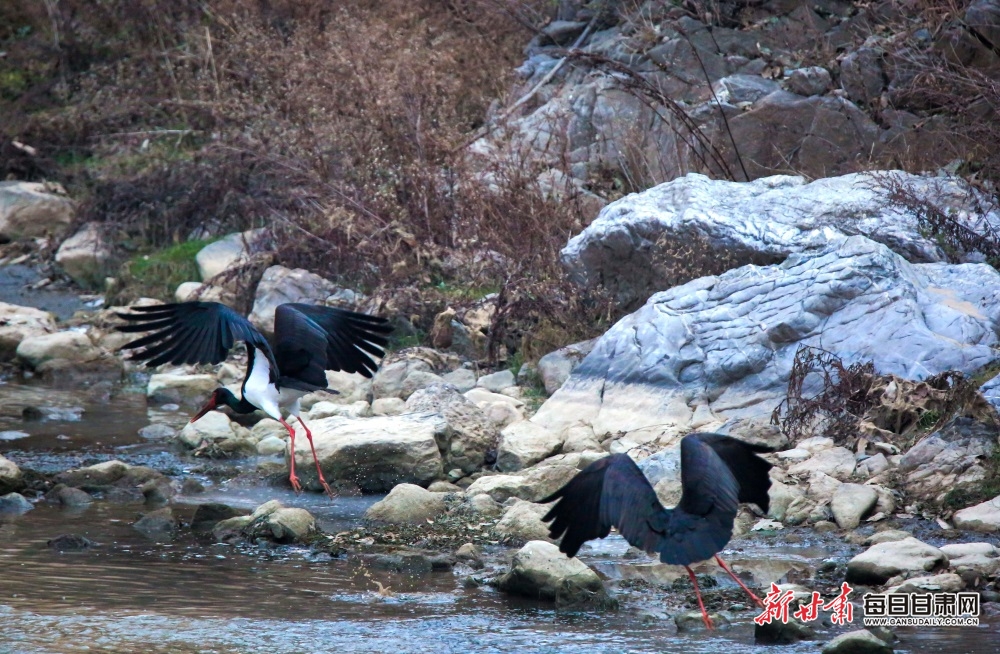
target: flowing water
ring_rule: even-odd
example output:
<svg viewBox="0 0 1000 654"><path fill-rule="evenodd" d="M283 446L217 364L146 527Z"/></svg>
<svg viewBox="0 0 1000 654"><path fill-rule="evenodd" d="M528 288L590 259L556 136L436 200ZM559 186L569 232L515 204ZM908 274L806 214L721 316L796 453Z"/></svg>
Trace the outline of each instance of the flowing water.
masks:
<svg viewBox="0 0 1000 654"><path fill-rule="evenodd" d="M516 652L696 652L738 654L773 650L795 654L818 651L815 641L780 647L754 646L751 612L743 612L731 629L709 633L678 634L657 590L615 589L623 608L615 612L553 610L553 605L509 597L490 588L463 583L471 569L410 576L364 567L354 558L335 558L297 547L256 548L198 543L186 531L173 543L152 543L130 526L146 506L98 501L82 509L65 509L41 503L22 516L0 515L0 653L73 652L218 652L222 653L365 652L417 653ZM296 496L287 490L259 485L213 483L203 463L172 452L164 444L138 436L138 430L152 421L179 424L185 415L147 412L142 397L119 396L109 405L83 395L54 394L39 387L0 385L0 406L34 406L31 421L12 410L0 411L0 433L20 432L0 439L0 451L23 467L50 472L113 458L152 466L176 477L199 476L208 486L207 493L179 498L172 507L181 520L190 521L196 502L219 501L248 509L272 498L311 510L328 533L354 526L376 497L327 499L319 494ZM897 650L917 652L996 652L1000 646L1000 618L987 610L979 628L901 630ZM734 563L755 563L756 574L794 579L832 553L812 544L776 548L758 545L730 554ZM581 558L614 581L651 576L649 561L623 561L626 544L614 536L584 551ZM80 552L59 552L46 545L50 539L67 532L86 537L97 545ZM678 570L658 565L653 575L669 587ZM824 641L836 632L820 629Z"/></svg>

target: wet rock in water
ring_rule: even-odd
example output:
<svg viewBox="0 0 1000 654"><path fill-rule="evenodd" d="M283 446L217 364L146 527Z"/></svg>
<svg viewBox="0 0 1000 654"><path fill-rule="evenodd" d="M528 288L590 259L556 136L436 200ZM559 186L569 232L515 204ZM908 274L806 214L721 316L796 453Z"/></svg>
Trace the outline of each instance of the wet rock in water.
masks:
<svg viewBox="0 0 1000 654"><path fill-rule="evenodd" d="M900 541L914 536L908 531L893 529L887 529L875 533L865 539L865 544L872 545L889 542Z"/></svg>
<svg viewBox="0 0 1000 654"><path fill-rule="evenodd" d="M83 288L99 288L107 275L113 255L112 248L100 223L96 222L89 222L62 243L56 252L55 261L69 277Z"/></svg>
<svg viewBox="0 0 1000 654"><path fill-rule="evenodd" d="M149 425L140 429L138 433L140 437L149 440L168 440L176 436L177 430L167 425L158 423Z"/></svg>
<svg viewBox="0 0 1000 654"><path fill-rule="evenodd" d="M134 529L150 539L159 542L169 542L175 538L177 530L177 522L172 511L169 506L146 513L132 525Z"/></svg>
<svg viewBox="0 0 1000 654"><path fill-rule="evenodd" d="M547 511L549 507L521 500L515 500L515 503L506 510L503 516L494 527L494 532L507 542L518 543L530 541L546 541L550 542L548 525L541 520Z"/></svg>
<svg viewBox="0 0 1000 654"><path fill-rule="evenodd" d="M38 370L45 364L58 360L62 360L75 364L80 364L93 361L102 357L102 352L98 347L94 346L86 334L76 331L62 331L49 334L29 337L21 341L16 350L17 357L34 369Z"/></svg>
<svg viewBox="0 0 1000 654"><path fill-rule="evenodd" d="M139 487L146 504L153 505L160 505L168 503L175 495L176 491L171 481L165 477L155 479L151 479L145 482Z"/></svg>
<svg viewBox="0 0 1000 654"><path fill-rule="evenodd" d="M442 494L429 491L419 486L411 484L399 484L393 488L388 495L368 508L364 515L364 519L391 524L422 524L436 517L445 511L446 505Z"/></svg>
<svg viewBox="0 0 1000 654"><path fill-rule="evenodd" d="M16 464L0 454L0 493L5 493L18 491L24 488L24 481L22 473Z"/></svg>
<svg viewBox="0 0 1000 654"><path fill-rule="evenodd" d="M411 575L422 575L437 571L447 571L453 567L453 561L447 555L431 555L422 551L406 549L400 549L388 553L363 556L372 568L391 571L397 573Z"/></svg>
<svg viewBox="0 0 1000 654"><path fill-rule="evenodd" d="M506 472L514 472L532 465L550 456L558 451L562 444L562 437L542 426L529 421L524 421L509 425L503 429L497 455L497 469Z"/></svg>
<svg viewBox="0 0 1000 654"><path fill-rule="evenodd" d="M246 456L256 454L256 445L250 437L250 431L230 419L225 413L218 411L211 411L195 422L186 424L177 435L178 441L190 449L198 449L207 456L217 457Z"/></svg>
<svg viewBox="0 0 1000 654"><path fill-rule="evenodd" d="M242 512L228 505L220 503L204 503L199 504L192 518L191 525L193 531L202 533L212 531L215 526L220 522L235 517L240 516Z"/></svg>
<svg viewBox="0 0 1000 654"><path fill-rule="evenodd" d="M906 572L931 572L947 567L948 563L947 556L937 548L910 537L903 540L879 543L851 559L848 565L846 578L849 583L857 583L867 585L881 585L896 575Z"/></svg>
<svg viewBox="0 0 1000 654"><path fill-rule="evenodd" d="M64 534L47 541L48 547L60 552L83 551L96 546L98 544L85 537L75 534Z"/></svg>
<svg viewBox="0 0 1000 654"><path fill-rule="evenodd" d="M64 484L58 484L45 494L46 501L56 503L62 506L73 507L85 506L91 503L94 499L88 493L78 488L71 487Z"/></svg>
<svg viewBox="0 0 1000 654"><path fill-rule="evenodd" d="M823 646L821 654L890 654L894 651L892 647L866 629L862 629L841 634Z"/></svg>
<svg viewBox="0 0 1000 654"><path fill-rule="evenodd" d="M967 570L986 578L995 577L1000 570L1000 551L991 543L979 542L981 543L960 543L943 545L940 549L948 557L951 568L961 575Z"/></svg>
<svg viewBox="0 0 1000 654"><path fill-rule="evenodd" d="M502 370L479 377L476 385L492 392L498 393L505 389L509 388L516 385L516 379L513 373L509 370Z"/></svg>
<svg viewBox="0 0 1000 654"><path fill-rule="evenodd" d="M444 418L436 414L406 414L400 416L353 419L338 417L327 418L310 424L317 454L325 476L331 483L337 479L355 482L364 492L384 492L401 483L410 483L424 486L444 476L442 460L438 442L448 443L452 431ZM297 438L295 452L297 469L303 483L318 487L308 442Z"/></svg>
<svg viewBox="0 0 1000 654"><path fill-rule="evenodd" d="M35 507L22 495L16 492L12 492L4 495L0 496L0 514L17 515L24 514Z"/></svg>
<svg viewBox="0 0 1000 654"><path fill-rule="evenodd" d="M700 609L681 613L674 616L674 622L678 632L690 632L707 631ZM732 627L728 617L716 612L709 612L709 616L716 630L726 630Z"/></svg>
<svg viewBox="0 0 1000 654"><path fill-rule="evenodd" d="M495 448L499 437L496 427L476 404L464 397L456 387L443 383L432 385L413 393L405 403L405 413L431 413L440 415L446 421L451 432L450 438L438 442L442 446L443 462L444 468L449 470L457 468L468 474L482 468L489 452Z"/></svg>
<svg viewBox="0 0 1000 654"><path fill-rule="evenodd" d="M886 589L885 593L922 593L957 592L963 589L965 585L961 577L954 573L944 573L938 575L915 577L906 580L899 584Z"/></svg>
<svg viewBox="0 0 1000 654"><path fill-rule="evenodd" d="M22 306L0 302L0 362L10 361L14 358L18 345L27 338L36 337L55 332L57 328L54 317L50 312L30 307Z"/></svg>
<svg viewBox="0 0 1000 654"><path fill-rule="evenodd" d="M465 543L456 550L455 555L456 559L464 561L479 561L482 557L482 553L476 545L470 542L471 543Z"/></svg>
<svg viewBox="0 0 1000 654"><path fill-rule="evenodd" d="M147 401L154 405L176 404L192 408L200 408L208 399L218 385L218 381L213 375L207 374L158 373L151 376L147 385Z"/></svg>
<svg viewBox="0 0 1000 654"><path fill-rule="evenodd" d="M878 499L878 493L869 486L851 483L843 483L837 488L832 497L831 508L836 523L843 529L855 529L864 517L871 513L875 506Z"/></svg>
<svg viewBox="0 0 1000 654"><path fill-rule="evenodd" d="M371 406L372 415L377 416L392 416L399 415L405 412L405 408L406 404L404 400L394 397L388 397L386 398L379 398L374 400Z"/></svg>
<svg viewBox="0 0 1000 654"><path fill-rule="evenodd" d="M514 555L510 570L497 580L497 586L501 591L533 598L556 602L557 606L584 604L608 605L612 603L606 592L603 583L596 573L576 558L570 559L560 552L557 546L543 541L530 541Z"/></svg>
<svg viewBox="0 0 1000 654"><path fill-rule="evenodd" d="M970 530L985 533L995 533L1000 530L1000 495L990 500L955 512L953 516L953 521L956 528Z"/></svg>
<svg viewBox="0 0 1000 654"><path fill-rule="evenodd" d="M182 483L181 492L185 495L190 495L205 493L205 486L199 481L192 478L186 478Z"/></svg>
<svg viewBox="0 0 1000 654"><path fill-rule="evenodd" d="M766 645L793 644L805 640L814 640L816 636L815 632L810 625L794 618L790 617L787 623L783 623L778 619L762 625L755 624L754 635L755 644Z"/></svg>
<svg viewBox="0 0 1000 654"><path fill-rule="evenodd" d="M81 468L69 470L56 475L55 482L78 488L82 487L95 488L109 486L122 479L129 471L132 466L117 460L112 460Z"/></svg>
<svg viewBox="0 0 1000 654"><path fill-rule="evenodd" d="M250 515L238 516L219 521L212 528L212 535L216 542L230 543L238 541L243 538L244 531L253 521Z"/></svg>
<svg viewBox="0 0 1000 654"><path fill-rule="evenodd" d="M305 543L316 530L315 518L305 509L297 508L287 508L275 499L256 508L250 517L250 524L243 530L252 538L263 538L280 543Z"/></svg>

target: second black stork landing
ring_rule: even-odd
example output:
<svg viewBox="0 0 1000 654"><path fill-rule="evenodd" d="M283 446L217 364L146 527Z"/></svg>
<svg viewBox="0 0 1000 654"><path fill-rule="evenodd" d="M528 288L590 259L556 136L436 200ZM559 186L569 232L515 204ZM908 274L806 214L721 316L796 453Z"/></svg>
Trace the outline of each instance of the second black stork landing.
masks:
<svg viewBox="0 0 1000 654"><path fill-rule="evenodd" d="M237 340L247 343L248 362L240 399L226 388L218 388L191 421L195 421L209 411L227 406L237 413L250 413L259 409L282 424L287 429L290 439L290 483L297 492L302 489L295 471L295 431L283 418L282 409L300 422L309 442L320 483L331 498L334 494L323 476L310 431L300 416L300 399L307 393L315 391L337 392L327 388L326 370L341 371L372 377L379 364L374 359L383 357L391 328L384 318L336 308L296 303L280 304L275 311L273 345L244 317L219 302L197 302L132 307L132 313L117 314L130 323L117 328L123 332L151 332L121 348L132 351L131 359L145 361L148 366L167 364L215 364L223 361Z"/></svg>
<svg viewBox="0 0 1000 654"><path fill-rule="evenodd" d="M769 507L770 463L755 454L769 449L719 434L693 433L684 437L680 445L682 494L676 508L666 508L660 502L652 486L632 459L626 454L613 455L594 462L580 472L563 487L540 502L558 501L543 518L550 526L550 538L561 539L560 550L572 558L585 541L606 537L614 526L628 543L660 558L663 563L684 566L690 576L706 628L712 629L713 625L705 608L691 564L713 558L761 608L764 604L732 571L718 555L730 540L739 503L755 503L766 513Z"/></svg>

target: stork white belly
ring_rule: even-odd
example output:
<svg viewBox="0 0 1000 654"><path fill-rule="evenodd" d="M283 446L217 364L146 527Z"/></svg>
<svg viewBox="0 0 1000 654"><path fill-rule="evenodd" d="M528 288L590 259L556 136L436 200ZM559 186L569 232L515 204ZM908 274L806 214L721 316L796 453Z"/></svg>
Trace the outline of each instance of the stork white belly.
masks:
<svg viewBox="0 0 1000 654"><path fill-rule="evenodd" d="M243 392L244 398L249 402L258 407L268 415L278 420L282 419L280 408L280 395L278 389L270 380L270 366L266 353L255 347L255 354L251 371L244 383Z"/></svg>
<svg viewBox="0 0 1000 654"><path fill-rule="evenodd" d="M306 393L306 391L288 388L281 388L278 393L279 398L278 403L279 407L285 409L290 415L298 417L300 413L300 400Z"/></svg>

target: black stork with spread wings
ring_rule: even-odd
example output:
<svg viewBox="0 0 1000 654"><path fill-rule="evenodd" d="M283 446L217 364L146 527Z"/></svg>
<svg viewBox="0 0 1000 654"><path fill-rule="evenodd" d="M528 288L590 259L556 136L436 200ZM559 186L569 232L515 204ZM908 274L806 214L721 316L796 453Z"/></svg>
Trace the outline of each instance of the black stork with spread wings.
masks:
<svg viewBox="0 0 1000 654"><path fill-rule="evenodd" d="M143 361L149 366L165 364L214 364L223 361L237 340L247 343L248 363L240 399L224 387L216 389L205 405L190 421L196 421L211 410L227 406L237 413L250 413L258 409L280 422L288 431L290 438L290 483L297 492L302 489L295 472L295 430L282 418L282 408L299 420L309 441L320 483L329 495L333 494L322 473L310 431L300 416L300 398L310 391L336 392L327 388L326 370L342 371L372 377L378 366L373 357L383 357L391 328L383 318L336 308L297 303L281 304L275 310L273 349L266 339L247 319L221 303L197 301L180 303L131 307L132 313L118 313L130 323L117 327L122 332L152 332L123 346L122 350L133 350L130 358Z"/></svg>
<svg viewBox="0 0 1000 654"><path fill-rule="evenodd" d="M691 564L714 557L721 567L762 607L762 601L748 589L717 554L729 543L739 503L754 503L766 512L769 506L770 463L755 454L769 449L719 434L693 433L683 437L680 445L682 494L676 508L666 508L661 504L652 486L632 459L627 454L617 454L595 461L541 503L559 500L542 519L550 523L550 538L561 538L560 551L574 557L584 542L607 536L614 526L631 545L660 557L664 563L684 566L691 578L706 627L712 629L713 625L705 609Z"/></svg>

